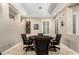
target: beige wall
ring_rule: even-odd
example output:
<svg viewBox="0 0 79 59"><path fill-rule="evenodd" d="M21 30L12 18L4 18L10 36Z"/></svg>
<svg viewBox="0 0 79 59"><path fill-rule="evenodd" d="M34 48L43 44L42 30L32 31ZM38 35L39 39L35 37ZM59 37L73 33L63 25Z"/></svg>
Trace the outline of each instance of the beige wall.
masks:
<svg viewBox="0 0 79 59"><path fill-rule="evenodd" d="M42 19L29 19L31 22L31 34L37 35L35 34L42 32ZM34 30L33 26L34 28L34 24L39 24L39 29L38 30Z"/></svg>
<svg viewBox="0 0 79 59"><path fill-rule="evenodd" d="M58 14L63 14L64 11L64 15L63 19L64 17L63 21L64 19L64 25L66 26L62 27L65 29L62 29L63 33L65 32L65 34L73 34L73 18L72 20L73 16L72 18L73 13L79 13L79 6L75 6L71 8L67 7L65 7L64 10L63 10ZM64 30L64 31L63 32L63 30Z"/></svg>
<svg viewBox="0 0 79 59"><path fill-rule="evenodd" d="M66 20L67 30L67 34L73 34L73 24L72 13L72 9L70 8L66 8Z"/></svg>
<svg viewBox="0 0 79 59"><path fill-rule="evenodd" d="M60 22L61 25L61 21L63 21L64 26L62 26L60 25L60 32L58 33L67 34L72 34L73 28L72 24L73 26L72 16L72 9L67 7L65 7L65 8L61 10L62 11L58 13L55 19L58 17L58 19Z"/></svg>
<svg viewBox="0 0 79 59"><path fill-rule="evenodd" d="M64 23L65 26L63 27L62 28L63 33L65 34L73 34L73 18L72 20L73 16L72 18L73 13L79 13L79 6L75 6L71 8L67 7L66 7L58 14L62 15L60 14L65 14L64 15L63 19ZM65 13L63 13L63 12L64 12ZM78 27L78 26L77 25L77 27ZM65 32L66 33L64 33L64 32Z"/></svg>
<svg viewBox="0 0 79 59"><path fill-rule="evenodd" d="M65 32L65 34L64 33L62 33L63 35L62 35L62 38L61 41L64 44L68 47L79 53L79 43L78 42L79 42L79 35L76 34L73 34L73 19L72 19L72 14L75 12L77 13L79 12L79 6L76 6L72 8L69 8L67 7L65 8L65 11L64 11L65 13L64 14L66 15L64 17L65 17L65 19L63 19L65 23L66 26L64 27L64 29L61 29L64 30L65 29L67 32ZM62 11L61 14L63 14ZM63 11L63 10L62 10Z"/></svg>
<svg viewBox="0 0 79 59"><path fill-rule="evenodd" d="M31 34L35 34L35 35L39 33L43 33L43 25L42 21L45 20L49 20L50 21L49 30L49 34L51 35L55 33L55 20L51 19L45 19L47 18L43 19L45 18L41 19L26 19L31 21ZM39 24L39 30L34 30L33 26L34 28L34 24Z"/></svg>
<svg viewBox="0 0 79 59"><path fill-rule="evenodd" d="M74 7L72 7L72 12L79 12L79 5L78 5Z"/></svg>
<svg viewBox="0 0 79 59"><path fill-rule="evenodd" d="M50 32L51 36L53 34L55 34L55 20L53 19L51 19L50 24L51 24L50 27Z"/></svg>
<svg viewBox="0 0 79 59"><path fill-rule="evenodd" d="M66 21L66 13L64 12L66 12L64 8L62 11L58 13L54 19L56 22L58 19L58 29L59 33L64 34L68 33L67 32ZM62 27L61 24L62 20L64 25Z"/></svg>
<svg viewBox="0 0 79 59"><path fill-rule="evenodd" d="M23 33L24 33L24 23L21 23L20 20L20 15L22 14L18 13L16 16L16 19L14 21L11 19L9 19L9 8L8 4L1 4L0 7L1 8L0 11L0 51L4 51L12 47L17 44L22 40L20 34Z"/></svg>

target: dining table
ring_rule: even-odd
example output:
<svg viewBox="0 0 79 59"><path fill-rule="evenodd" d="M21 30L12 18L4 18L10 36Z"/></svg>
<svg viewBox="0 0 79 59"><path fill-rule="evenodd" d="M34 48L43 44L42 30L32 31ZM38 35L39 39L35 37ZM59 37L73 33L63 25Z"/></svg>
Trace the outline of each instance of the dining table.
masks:
<svg viewBox="0 0 79 59"><path fill-rule="evenodd" d="M31 35L33 36L29 36L28 38L34 40L41 39L45 40L43 39L49 40L54 38L51 36L45 35L41 36L37 35Z"/></svg>
<svg viewBox="0 0 79 59"><path fill-rule="evenodd" d="M37 54L42 55L47 55L48 54L48 47L51 39L53 39L53 37L51 36L45 35L41 36L37 35L34 35L27 37L32 40L36 41L35 45L37 45L37 41L39 44L40 45L36 46L40 48L37 48ZM44 43L47 41L49 43ZM47 50L43 50L46 48Z"/></svg>

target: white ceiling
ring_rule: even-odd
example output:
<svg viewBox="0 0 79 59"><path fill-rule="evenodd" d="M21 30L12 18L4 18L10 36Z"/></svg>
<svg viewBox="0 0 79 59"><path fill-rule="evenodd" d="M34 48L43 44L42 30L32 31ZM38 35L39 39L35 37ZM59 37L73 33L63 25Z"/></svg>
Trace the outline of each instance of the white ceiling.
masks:
<svg viewBox="0 0 79 59"><path fill-rule="evenodd" d="M53 10L56 7L56 3L20 3L20 4L24 9L26 13L28 13L29 17L50 17L51 16L51 12L53 12L51 10ZM39 7L42 7L40 10ZM50 10L50 9L52 9ZM53 8L52 8L53 7Z"/></svg>

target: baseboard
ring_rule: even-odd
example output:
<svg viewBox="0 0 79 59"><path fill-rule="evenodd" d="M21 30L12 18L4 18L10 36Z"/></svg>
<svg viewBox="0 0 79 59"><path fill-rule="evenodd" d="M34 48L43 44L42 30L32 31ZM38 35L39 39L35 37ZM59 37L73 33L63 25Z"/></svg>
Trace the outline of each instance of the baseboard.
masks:
<svg viewBox="0 0 79 59"><path fill-rule="evenodd" d="M21 44L23 43L21 42L8 49L1 53L3 54L3 55L12 49L20 45Z"/></svg>

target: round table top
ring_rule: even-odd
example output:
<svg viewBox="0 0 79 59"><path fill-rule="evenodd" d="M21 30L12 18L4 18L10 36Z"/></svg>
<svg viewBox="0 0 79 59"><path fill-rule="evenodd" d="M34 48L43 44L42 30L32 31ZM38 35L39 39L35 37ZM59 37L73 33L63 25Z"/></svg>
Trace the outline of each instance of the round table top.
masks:
<svg viewBox="0 0 79 59"><path fill-rule="evenodd" d="M27 38L34 39L53 39L53 37L51 36L44 35L42 36L34 35Z"/></svg>

